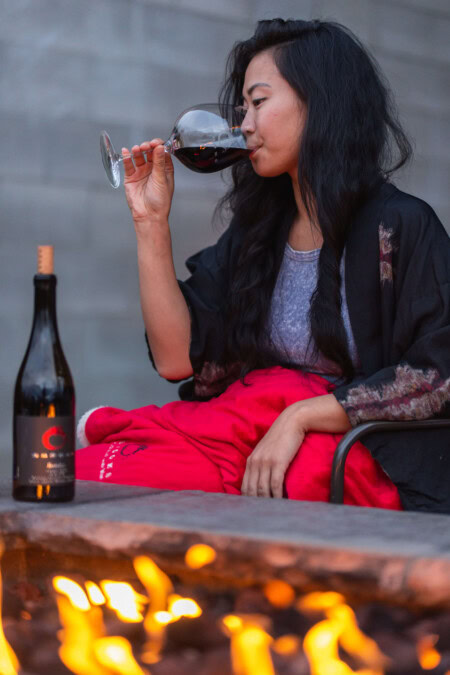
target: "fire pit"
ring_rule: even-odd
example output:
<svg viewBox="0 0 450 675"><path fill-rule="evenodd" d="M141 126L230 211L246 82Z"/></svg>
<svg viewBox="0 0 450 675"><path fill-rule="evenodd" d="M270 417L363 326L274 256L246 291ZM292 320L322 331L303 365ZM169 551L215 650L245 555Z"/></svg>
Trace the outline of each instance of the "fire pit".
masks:
<svg viewBox="0 0 450 675"><path fill-rule="evenodd" d="M0 494L0 533L3 540L3 636L0 632L0 673L28 675L77 673L84 675L139 674L166 675L295 674L327 675L331 674L450 673L450 520L447 516L388 512L370 509L187 492L164 492L150 489L81 483L74 503L55 506L14 503L5 484Z"/></svg>

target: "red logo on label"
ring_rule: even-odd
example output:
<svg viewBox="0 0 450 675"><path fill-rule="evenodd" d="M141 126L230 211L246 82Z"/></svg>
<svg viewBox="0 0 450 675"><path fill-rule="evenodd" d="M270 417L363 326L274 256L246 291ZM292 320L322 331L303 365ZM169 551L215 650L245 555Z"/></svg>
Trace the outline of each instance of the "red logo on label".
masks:
<svg viewBox="0 0 450 675"><path fill-rule="evenodd" d="M67 437L65 432L63 428L59 426L53 426L46 431L42 436L41 440L44 447L48 450L59 450L63 448L66 442Z"/></svg>

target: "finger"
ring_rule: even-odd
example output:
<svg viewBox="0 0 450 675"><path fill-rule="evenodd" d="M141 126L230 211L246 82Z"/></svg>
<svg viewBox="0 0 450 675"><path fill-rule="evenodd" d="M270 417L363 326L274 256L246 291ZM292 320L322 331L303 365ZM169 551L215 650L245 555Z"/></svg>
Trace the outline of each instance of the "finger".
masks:
<svg viewBox="0 0 450 675"><path fill-rule="evenodd" d="M241 487L241 492L243 495L250 496L249 488L249 484L250 478L252 471L250 458L248 458L246 463L246 467Z"/></svg>
<svg viewBox="0 0 450 675"><path fill-rule="evenodd" d="M157 147L164 144L164 140L157 138L150 140L141 144L141 148L145 152L147 156L147 160L152 157L153 153L153 150ZM145 148L142 147L145 146Z"/></svg>
<svg viewBox="0 0 450 675"><path fill-rule="evenodd" d="M257 497L271 497L270 485L271 485L271 466L262 466L260 470L258 479L257 488Z"/></svg>
<svg viewBox="0 0 450 675"><path fill-rule="evenodd" d="M153 164L154 170L156 175L161 177L165 171L165 150L162 144L156 146L153 150L152 158L153 160Z"/></svg>
<svg viewBox="0 0 450 675"><path fill-rule="evenodd" d="M243 495L247 495L248 474L248 473L247 469L244 474L241 486L241 494Z"/></svg>
<svg viewBox="0 0 450 675"><path fill-rule="evenodd" d="M162 139L156 138L150 141L146 141L140 144L139 149L146 155L148 160L149 154L151 158L151 156L154 149L156 147L159 145L163 145L164 141Z"/></svg>
<svg viewBox="0 0 450 675"><path fill-rule="evenodd" d="M152 153L153 149L149 141L147 141L140 144L140 149L141 151L144 155L148 164L152 162Z"/></svg>
<svg viewBox="0 0 450 675"><path fill-rule="evenodd" d="M131 155L130 151L127 148L123 147L122 149L122 153L124 169L125 176L131 176L135 172L135 168Z"/></svg>
<svg viewBox="0 0 450 675"><path fill-rule="evenodd" d="M250 464L249 471L247 486L247 495L252 496L258 496L257 489L258 491L259 473L259 467L254 464Z"/></svg>
<svg viewBox="0 0 450 675"><path fill-rule="evenodd" d="M284 472L279 470L274 469L271 474L270 481L270 489L271 493L274 498L283 498L283 490L284 476Z"/></svg>
<svg viewBox="0 0 450 675"><path fill-rule="evenodd" d="M138 167L143 166L146 162L145 158L141 149L140 146L136 145L132 147L132 149L133 159L136 167Z"/></svg>
<svg viewBox="0 0 450 675"><path fill-rule="evenodd" d="M169 181L173 183L174 177L174 166L171 153L167 151L165 151L165 169L166 175Z"/></svg>

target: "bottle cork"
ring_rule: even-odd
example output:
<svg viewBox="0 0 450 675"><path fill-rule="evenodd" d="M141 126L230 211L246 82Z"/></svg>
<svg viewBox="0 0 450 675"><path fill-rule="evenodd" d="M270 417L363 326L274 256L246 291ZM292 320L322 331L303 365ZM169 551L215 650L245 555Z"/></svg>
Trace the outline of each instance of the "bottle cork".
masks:
<svg viewBox="0 0 450 675"><path fill-rule="evenodd" d="M46 245L44 246L38 246L38 255L37 253L38 263L37 270L38 274L54 274L54 267L53 263L54 257L54 250L53 246Z"/></svg>

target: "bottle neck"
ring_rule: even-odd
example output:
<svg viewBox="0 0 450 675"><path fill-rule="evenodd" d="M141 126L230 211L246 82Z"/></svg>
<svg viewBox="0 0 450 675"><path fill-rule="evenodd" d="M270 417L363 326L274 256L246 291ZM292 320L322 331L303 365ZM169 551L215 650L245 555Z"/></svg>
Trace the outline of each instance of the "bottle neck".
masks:
<svg viewBox="0 0 450 675"><path fill-rule="evenodd" d="M49 330L57 336L56 303L56 286L57 280L55 275L51 274L47 275L41 274L36 274L34 278L35 294L34 311L33 328L47 326Z"/></svg>

